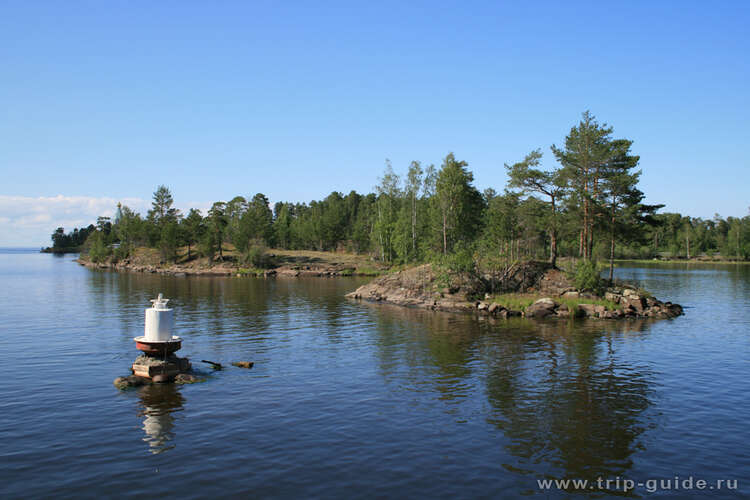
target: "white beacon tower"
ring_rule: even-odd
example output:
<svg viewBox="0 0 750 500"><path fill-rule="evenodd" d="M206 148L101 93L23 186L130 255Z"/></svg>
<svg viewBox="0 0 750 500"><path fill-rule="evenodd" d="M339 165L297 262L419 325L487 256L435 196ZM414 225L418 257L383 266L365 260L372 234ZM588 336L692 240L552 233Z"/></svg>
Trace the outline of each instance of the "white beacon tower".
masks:
<svg viewBox="0 0 750 500"><path fill-rule="evenodd" d="M145 340L148 342L167 342L172 340L173 314L173 310L166 307L169 299L165 299L160 292L157 299L151 299L152 307L145 309Z"/></svg>

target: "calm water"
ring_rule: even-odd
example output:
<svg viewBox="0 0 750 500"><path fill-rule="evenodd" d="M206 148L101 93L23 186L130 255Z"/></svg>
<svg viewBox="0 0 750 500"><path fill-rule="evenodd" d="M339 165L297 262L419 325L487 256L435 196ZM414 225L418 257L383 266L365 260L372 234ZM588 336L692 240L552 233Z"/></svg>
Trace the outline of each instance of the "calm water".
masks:
<svg viewBox="0 0 750 500"><path fill-rule="evenodd" d="M343 296L364 281L353 278L323 279L184 278L89 271L65 257L0 250L0 455L0 497L205 497L370 498L374 497L511 498L522 495L558 498L574 496L567 492L538 490L537 478L628 478L638 481L684 477L738 480L739 491L711 492L710 497L738 498L750 491L750 397L750 266L643 266L618 269L619 276L637 280L656 295L686 305L686 317L656 322L494 322L477 318L347 302ZM159 291L172 299L178 332L185 340L182 352L193 360L254 360L252 371L229 367L200 385L156 386L119 392L111 380L126 373L136 354L132 338L143 332L143 309ZM705 498L708 492L669 491L654 494L679 498Z"/></svg>

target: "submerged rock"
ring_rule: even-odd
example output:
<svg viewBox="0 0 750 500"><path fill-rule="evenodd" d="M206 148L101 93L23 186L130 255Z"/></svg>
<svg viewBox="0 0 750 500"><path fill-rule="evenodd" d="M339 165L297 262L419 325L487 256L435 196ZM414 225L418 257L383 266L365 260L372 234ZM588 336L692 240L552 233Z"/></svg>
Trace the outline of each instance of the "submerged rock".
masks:
<svg viewBox="0 0 750 500"><path fill-rule="evenodd" d="M113 383L117 388L122 390L131 387L136 387L151 384L151 380L147 378L134 375L129 376L116 378Z"/></svg>
<svg viewBox="0 0 750 500"><path fill-rule="evenodd" d="M232 362L232 365L237 367L244 368L251 368L254 366L254 362L246 361L239 361L237 362Z"/></svg>
<svg viewBox="0 0 750 500"><path fill-rule="evenodd" d="M201 378L196 376L192 374L185 373L181 373L175 377L174 382L178 384L191 384L205 381L205 378Z"/></svg>

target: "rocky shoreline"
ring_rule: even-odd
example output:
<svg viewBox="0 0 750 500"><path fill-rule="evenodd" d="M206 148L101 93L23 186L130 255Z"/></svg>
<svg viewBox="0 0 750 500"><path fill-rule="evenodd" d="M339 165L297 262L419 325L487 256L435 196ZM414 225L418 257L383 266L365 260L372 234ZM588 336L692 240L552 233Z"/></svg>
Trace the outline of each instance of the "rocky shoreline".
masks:
<svg viewBox="0 0 750 500"><path fill-rule="evenodd" d="M323 264L285 264L271 269L247 271L231 262L219 263L208 266L182 265L176 264L167 266L150 264L143 264L125 259L115 263L111 262L96 263L84 258L79 258L75 261L83 266L94 269L124 272L159 274L178 276L251 276L267 277L276 276L303 277L368 276L372 276L371 272L358 272L357 269L341 265Z"/></svg>
<svg viewBox="0 0 750 500"><path fill-rule="evenodd" d="M671 318L684 314L680 305L658 300L628 285L609 287L602 297L575 289L564 273L543 263L529 262L513 267L499 280L488 277L459 277L452 283L445 283L445 276L435 270L429 264L391 274L378 278L347 295L350 299L393 304L401 306L451 312L474 312L478 314L504 318L514 317L543 318L553 317L560 318L581 317L603 319L643 318ZM540 297L522 309L509 308L492 300L491 289L506 293L532 294ZM604 302L612 306L603 305L595 302ZM575 304L572 308L566 302Z"/></svg>
<svg viewBox="0 0 750 500"><path fill-rule="evenodd" d="M673 318L683 314L683 308L678 304L663 302L629 285L610 286L603 295L577 290L566 275L558 269L552 268L546 263L534 261L516 264L499 277L487 276L452 276L447 283L445 274L435 270L431 263L381 276L346 295L350 299L447 312L468 312L500 318L520 317L535 318L584 318L607 319L640 318ZM249 273L231 262L202 266L177 264L165 266L134 262L127 259L117 262L95 263L83 257L75 261L91 269L182 276L332 277L343 276L372 276L346 266L324 263L285 264L271 269ZM493 300L493 292L527 294L532 294L537 298L524 307L507 307Z"/></svg>

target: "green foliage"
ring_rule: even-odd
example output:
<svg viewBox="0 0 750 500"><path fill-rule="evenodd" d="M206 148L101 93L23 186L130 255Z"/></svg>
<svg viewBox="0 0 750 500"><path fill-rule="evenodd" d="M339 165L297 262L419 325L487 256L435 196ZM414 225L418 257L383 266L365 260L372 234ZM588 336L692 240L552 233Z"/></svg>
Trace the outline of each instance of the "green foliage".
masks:
<svg viewBox="0 0 750 500"><path fill-rule="evenodd" d="M564 147L551 146L552 151L562 168L561 176L565 179L569 200L575 208L574 212L578 219L582 238L582 256L587 259L591 259L594 242L594 227L597 220L597 212L601 210L602 185L606 166L623 153L619 149L614 147L611 137L613 129L605 124L600 124L590 112L586 110L577 126L572 127L565 139Z"/></svg>
<svg viewBox="0 0 750 500"><path fill-rule="evenodd" d="M588 260L580 260L576 266L575 273L573 280L576 288L597 293L601 292L603 284L596 261Z"/></svg>
<svg viewBox="0 0 750 500"><path fill-rule="evenodd" d="M170 222L175 222L179 216L179 211L172 207L173 203L173 198L169 189L161 184L153 194L152 208L149 212L148 217L159 225Z"/></svg>
<svg viewBox="0 0 750 500"><path fill-rule="evenodd" d="M98 231L104 236L106 241L109 242L110 238L109 238L112 231L112 225L110 217L102 216L98 216L96 226Z"/></svg>
<svg viewBox="0 0 750 500"><path fill-rule="evenodd" d="M571 256L585 260L621 258L689 258L714 256L740 260L750 259L750 216L707 220L670 213L656 214L661 205L643 205L644 195L639 189L638 156L630 152L633 144L629 139L613 138L613 128L599 122L587 111L570 130L562 147L551 146L558 165L541 167L542 151L533 149L522 161L506 166L509 180L505 190L489 188L482 195L474 185L474 176L466 163L447 153L439 169L412 160L400 176L388 160L374 192L368 194L332 192L323 199L302 203L277 202L271 211L267 197L260 192L250 199L241 196L214 203L205 216L193 208L183 219L167 186L157 186L146 218L119 204L114 218L100 217L96 224L67 233L60 227L52 235L53 249L80 246L95 233L99 235L89 243L98 259L106 258L110 243L121 243L115 258L122 258L139 245L160 249L163 261L174 260L180 247L187 246L188 259L194 246L210 260L224 260L224 250L235 247L240 260L265 266L262 249L275 246L291 250L343 251L364 254L396 267L429 261L436 262L448 276L481 268L483 272L498 276L513 262ZM592 269L581 269L580 281L593 288Z"/></svg>
<svg viewBox="0 0 750 500"><path fill-rule="evenodd" d="M201 255L207 258L209 262L213 261L218 251L218 246L219 244L215 236L215 232L207 231L200 240L198 249Z"/></svg>
<svg viewBox="0 0 750 500"><path fill-rule="evenodd" d="M104 234L96 230L94 233L90 235L86 243L88 247L88 254L91 261L97 263L103 262L110 256L111 252L110 248L106 245Z"/></svg>
<svg viewBox="0 0 750 500"><path fill-rule="evenodd" d="M450 272L457 273L473 273L475 270L475 264L474 255L471 247L462 243L461 245L457 245L453 252L443 256L442 261L442 265L447 268Z"/></svg>
<svg viewBox="0 0 750 500"><path fill-rule="evenodd" d="M161 235L159 243L159 246L161 253L162 260L167 261L174 261L176 257L176 253L178 245L179 227L176 221L169 221L164 223L161 229Z"/></svg>
<svg viewBox="0 0 750 500"><path fill-rule="evenodd" d="M87 227L77 228L66 234L63 227L59 227L52 233L51 238L53 244L52 248L61 250L81 247L86 241L89 235L93 233L97 228L92 224Z"/></svg>
<svg viewBox="0 0 750 500"><path fill-rule="evenodd" d="M561 199L565 192L565 177L562 169L556 169L549 171L545 171L538 169L542 155L541 150L535 150L528 154L523 161L510 166L506 164L509 178L509 187L521 189L521 194L542 195L545 200L538 203L542 207L538 218L540 226L547 230L550 243L550 263L555 267L558 250L557 245L557 238L559 227L559 211L561 207Z"/></svg>
<svg viewBox="0 0 750 500"><path fill-rule="evenodd" d="M477 270L475 257L472 246L463 243L455 246L452 252L445 254L434 252L430 255L432 264L436 274L435 280L439 287L444 288L453 288L456 284L460 283L463 277L475 274Z"/></svg>
<svg viewBox="0 0 750 500"><path fill-rule="evenodd" d="M181 236L182 241L188 248L188 258L191 258L191 248L202 240L206 231L204 220L200 212L196 209L190 209L188 216L180 222Z"/></svg>
<svg viewBox="0 0 750 500"><path fill-rule="evenodd" d="M449 253L458 242L472 243L482 227L482 217L484 210L484 200L479 192L473 185L473 174L469 171L467 162L456 160L453 153L449 153L444 160L440 170L437 175L435 187L436 219L437 232L440 236L440 242L439 246L444 254Z"/></svg>
<svg viewBox="0 0 750 500"><path fill-rule="evenodd" d="M357 275L364 276L378 276L384 273L382 271L373 267L363 266L359 266L356 270Z"/></svg>
<svg viewBox="0 0 750 500"><path fill-rule="evenodd" d="M386 168L379 184L376 188L378 194L376 204L376 218L373 225L373 244L380 252L380 259L386 262L393 262L396 255L396 233L399 211L402 199L402 193L399 187L400 179L394 172L390 161L386 160Z"/></svg>
<svg viewBox="0 0 750 500"><path fill-rule="evenodd" d="M121 244L120 246L112 250L112 258L113 262L118 262L127 258L130 254L130 248Z"/></svg>
<svg viewBox="0 0 750 500"><path fill-rule="evenodd" d="M128 207L119 205L119 217L114 226L114 232L122 247L131 248L143 244L147 241L147 236L148 230L146 222L142 219L140 215L136 213Z"/></svg>
<svg viewBox="0 0 750 500"><path fill-rule="evenodd" d="M209 211L206 220L206 235L203 239L201 250L204 256L209 257L209 260L213 260L218 252L219 259L223 259L223 250L222 246L224 239L228 222L226 214L226 203L222 202L215 202Z"/></svg>
<svg viewBox="0 0 750 500"><path fill-rule="evenodd" d="M519 210L520 200L517 194L506 192L503 196L492 196L488 201L488 208L485 215L486 223L486 229L483 234L482 242L487 254L504 257L509 260L514 260L514 245L512 244L521 234L521 229L519 218Z"/></svg>
<svg viewBox="0 0 750 500"><path fill-rule="evenodd" d="M262 240L256 239L249 244L244 256L244 262L251 265L256 268L263 269L271 267L273 261L267 253L267 249Z"/></svg>
<svg viewBox="0 0 750 500"><path fill-rule="evenodd" d="M292 237L292 232L291 228L292 220L292 204L280 202L274 206L275 221L273 229L275 233L275 240L280 248L287 249L291 249Z"/></svg>

